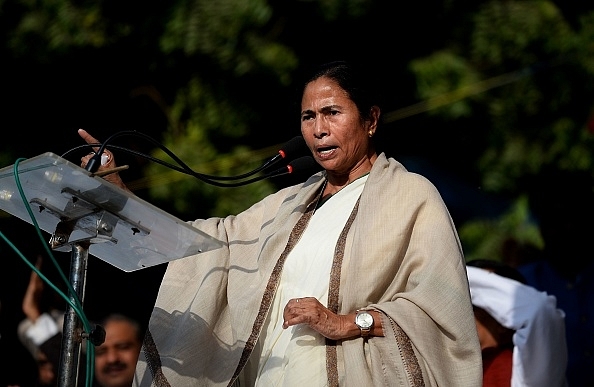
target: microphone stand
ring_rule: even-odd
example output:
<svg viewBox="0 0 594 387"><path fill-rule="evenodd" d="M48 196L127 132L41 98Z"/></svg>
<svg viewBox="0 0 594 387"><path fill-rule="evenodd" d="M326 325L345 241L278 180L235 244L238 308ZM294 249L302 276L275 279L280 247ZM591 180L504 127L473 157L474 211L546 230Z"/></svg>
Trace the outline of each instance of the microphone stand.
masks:
<svg viewBox="0 0 594 387"><path fill-rule="evenodd" d="M92 255L128 272L160 264L219 248L225 244L154 206L51 152L46 153L0 169L0 185L2 193L0 197L0 209L34 225L39 229L51 233L50 246L53 251L71 252L71 260L68 301L64 322L58 381L60 387L76 387L79 376L79 362L83 340L88 340L87 345L100 345L105 337L105 331L98 326L93 330L85 322L81 303L84 299L89 249L93 247Z"/></svg>
<svg viewBox="0 0 594 387"><path fill-rule="evenodd" d="M58 383L58 387L68 387L77 385L79 371L80 355L80 351L82 346L83 334L82 324L74 309L68 304L66 311L63 329L62 348L60 363L60 369ZM70 281L75 292L82 306L84 298L87 269L89 242L72 244L70 275ZM76 301L75 295L69 292L69 297L74 305Z"/></svg>
<svg viewBox="0 0 594 387"><path fill-rule="evenodd" d="M88 345L100 344L105 337L99 338L95 332L85 333L81 320L73 304L81 308L84 300L89 250L91 243L110 241L117 245L118 239L111 235L119 220L133 231L133 235L137 238L150 235L151 231L138 222L119 216L126 202L132 198L125 196L117 196L109 204L109 211L102 205L103 195L98 201L83 197L80 189L73 189L70 184L78 185L78 178L82 179L80 183L86 183L84 176L78 173L64 174L71 171L72 166L64 159L55 160L55 155L49 153L30 160L34 165L39 161L54 161L43 165L46 172L40 172L37 167L26 170L36 176L28 181L39 196L30 202L38 205L42 213L49 214L52 221L56 218L60 219L50 241L53 249L60 251L70 246L71 256L69 302L65 311L58 383L58 387L69 387L78 385L80 356L84 338L89 340ZM223 187L236 187L271 177L292 173L294 168L301 169L315 164L310 156L298 158L286 166L270 173L239 182L227 183L215 180L239 180L249 177L271 166L288 155L296 153L305 146L304 138L297 136L287 143L284 150L259 168L249 173L233 177L216 177L192 173L210 184ZM219 242L204 234L201 239L205 246L186 246L167 255L161 253L155 259L167 261L217 247ZM101 164L101 156L108 141L102 144L87 164L86 171L94 174ZM90 237L75 240L68 243L74 229L84 230L91 233ZM6 202L7 212L22 218L22 209ZM47 197L47 192L39 188L48 183L57 192L51 192L54 196ZM151 264L156 264L153 257L142 257L138 264L145 268L144 260ZM169 237L174 240L180 236L174 232L166 239L154 239L163 242L169 242ZM176 223L172 230L180 232L181 224ZM44 230L52 232L46 219ZM62 183L60 178L73 178L69 180ZM116 192L103 192L112 197ZM127 132L112 135L108 140ZM68 202L64 207L63 201L69 197ZM162 230L152 230L155 235ZM109 259L101 258L117 266ZM125 262L127 269L131 262ZM121 204L115 199L123 199ZM55 200L59 205L51 205ZM54 185L46 182L48 178ZM51 181L52 175L57 179ZM89 192L85 185L85 193ZM147 210L153 210L148 205ZM105 188L109 191L114 189Z"/></svg>

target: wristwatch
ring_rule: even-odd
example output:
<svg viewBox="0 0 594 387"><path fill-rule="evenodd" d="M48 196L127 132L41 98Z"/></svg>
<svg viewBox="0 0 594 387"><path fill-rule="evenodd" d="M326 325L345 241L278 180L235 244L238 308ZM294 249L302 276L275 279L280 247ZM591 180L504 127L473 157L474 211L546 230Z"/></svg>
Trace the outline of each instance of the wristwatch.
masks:
<svg viewBox="0 0 594 387"><path fill-rule="evenodd" d="M361 332L361 336L364 337L368 336L374 323L373 317L368 311L364 310L358 310L355 319L355 324L359 327Z"/></svg>

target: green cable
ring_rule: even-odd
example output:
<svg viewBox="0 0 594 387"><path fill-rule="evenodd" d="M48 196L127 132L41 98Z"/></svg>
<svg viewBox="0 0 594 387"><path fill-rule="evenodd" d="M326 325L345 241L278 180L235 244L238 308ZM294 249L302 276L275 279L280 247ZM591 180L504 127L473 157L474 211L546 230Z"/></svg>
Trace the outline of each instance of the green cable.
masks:
<svg viewBox="0 0 594 387"><path fill-rule="evenodd" d="M18 166L21 161L26 160L25 158L20 158L15 161L13 169L16 184L24 204L35 227L36 231L53 263L62 279L66 284L74 299L74 302L58 288L44 275L20 252L16 246L9 241L4 234L0 231L0 235L23 260L32 270L36 272L39 277L61 296L74 310L81 320L88 335L91 331L90 324L84 313L82 304L70 281L66 277L50 249L45 242L39 226L23 191L18 172ZM94 371L94 345L87 345L86 365L88 371L86 374L86 387L92 386Z"/></svg>

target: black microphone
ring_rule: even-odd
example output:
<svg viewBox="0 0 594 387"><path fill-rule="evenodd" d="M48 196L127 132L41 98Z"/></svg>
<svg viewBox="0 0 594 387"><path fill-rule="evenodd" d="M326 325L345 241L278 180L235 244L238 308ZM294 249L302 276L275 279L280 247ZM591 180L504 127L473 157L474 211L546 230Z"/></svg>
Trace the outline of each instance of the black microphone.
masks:
<svg viewBox="0 0 594 387"><path fill-rule="evenodd" d="M285 159L293 159L297 156L304 154L310 154L309 149L303 137L301 136L295 136L284 144L274 157L273 157L257 168L249 172L240 175L230 176L220 176L200 174L199 178L209 180L208 183L213 184L212 180L219 181L229 181L245 179L272 167L272 166ZM239 184L229 185L227 186L233 186L244 185L240 183ZM254 180L248 180L251 182L261 180L261 178Z"/></svg>
<svg viewBox="0 0 594 387"><path fill-rule="evenodd" d="M85 168L88 171L94 173L97 171L101 162L101 157L102 153L96 152L89 160Z"/></svg>
<svg viewBox="0 0 594 387"><path fill-rule="evenodd" d="M285 159L293 159L299 155L310 154L306 143L302 136L295 136L284 144L274 157L273 157L259 167L249 172L235 176L218 176L206 175L211 180L217 180L221 181L238 180L244 179L254 175L259 172L267 169Z"/></svg>
<svg viewBox="0 0 594 387"><path fill-rule="evenodd" d="M157 145L167 154L175 160L182 167L177 167L157 159L151 158L150 159L171 168L198 178L203 181L209 184L221 187L234 187L243 185L270 177L278 176L284 174L291 173L295 168L300 169L305 169L315 165L315 161L309 156L303 156L301 161L297 161L271 173L255 178L246 181L233 183L222 183L225 181L233 181L245 179L267 169L276 164L280 161L286 159L294 158L300 154L309 153L309 149L303 137L297 135L283 145L276 155L259 167L247 173L234 176L219 176L203 174L194 171L190 168L172 152L154 139L149 136L136 131L123 131L111 135L105 142L97 144L87 144L88 147L100 147L91 158L86 165L86 170L95 173L101 164L101 157L106 147L114 138L125 135L133 135L145 138ZM131 152L130 150L115 145L111 145L113 148ZM307 162L303 161L309 158Z"/></svg>
<svg viewBox="0 0 594 387"><path fill-rule="evenodd" d="M122 131L124 132L119 132L112 135L104 142L100 146L97 152L94 152L94 156L90 158L85 168L89 172L93 173L97 172L98 169L101 163L101 158L104 152L106 146L108 142L115 138L123 135L132 134L136 134L136 131Z"/></svg>
<svg viewBox="0 0 594 387"><path fill-rule="evenodd" d="M295 136L284 144L274 157L271 158L259 167L249 172L240 175L230 176L220 176L201 174L196 174L197 177L210 184L218 185L212 181L232 181L245 179L265 170L270 168L282 160L287 159L293 159L297 156L303 154L310 154L306 142L302 136ZM239 184L227 185L228 186L233 186L244 185L240 182ZM261 180L261 178L254 180L248 180L251 182Z"/></svg>
<svg viewBox="0 0 594 387"><path fill-rule="evenodd" d="M304 153L309 150L305 141L302 136L296 136L284 144L282 148L278 152L278 154L271 158L269 161L264 164L263 168L266 168L274 164L283 159L288 158L293 158L297 155Z"/></svg>
<svg viewBox="0 0 594 387"><path fill-rule="evenodd" d="M230 183L226 183L215 181L208 181L209 184L221 187L236 187L245 185L265 179L274 177L293 173L306 170L312 168L318 164L315 161L312 156L302 156L302 157L295 159L285 166L274 171L263 175L246 180L238 182Z"/></svg>
<svg viewBox="0 0 594 387"><path fill-rule="evenodd" d="M314 168L317 164L312 156L305 156L298 158L291 162L287 166L288 173L293 173L297 171L301 172L308 169Z"/></svg>
<svg viewBox="0 0 594 387"><path fill-rule="evenodd" d="M266 177L271 177L294 173L294 172L306 170L315 167L316 163L312 156L303 156L292 161L284 167L266 175Z"/></svg>

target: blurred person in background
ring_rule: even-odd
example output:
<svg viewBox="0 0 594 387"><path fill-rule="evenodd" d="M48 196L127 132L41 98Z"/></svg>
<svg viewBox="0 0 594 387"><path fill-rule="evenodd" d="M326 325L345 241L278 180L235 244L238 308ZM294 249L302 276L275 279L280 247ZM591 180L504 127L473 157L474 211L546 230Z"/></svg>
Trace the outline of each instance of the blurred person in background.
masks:
<svg viewBox="0 0 594 387"><path fill-rule="evenodd" d="M518 269L526 279L527 284L556 297L558 306L565 312L565 320L568 355L567 377L570 387L585 387L594 386L594 214L594 186L591 171L563 171L549 168L545 168L541 174L530 180L530 208L538 223L544 243L541 259L520 265Z"/></svg>
<svg viewBox="0 0 594 387"><path fill-rule="evenodd" d="M137 320L122 314L115 313L107 316L100 325L105 329L105 341L100 345L95 348L95 379L99 387L129 387L133 385L136 366L142 344L143 331Z"/></svg>
<svg viewBox="0 0 594 387"><path fill-rule="evenodd" d="M565 337L564 312L557 307L555 297L525 284L525 279L515 268L494 260L480 259L467 262L467 268L472 300L483 358L483 387L561 387L568 386L565 375L567 363L567 349Z"/></svg>
<svg viewBox="0 0 594 387"><path fill-rule="evenodd" d="M21 343L25 346L36 362L39 372L39 386L53 386L57 382L60 361L64 315L64 311L59 307L53 292L49 293L44 291L45 287L43 281L36 272L32 270L28 285L22 301L22 308L25 318L18 323L17 334ZM42 256L38 256L36 263L36 268L41 271L43 260Z"/></svg>

